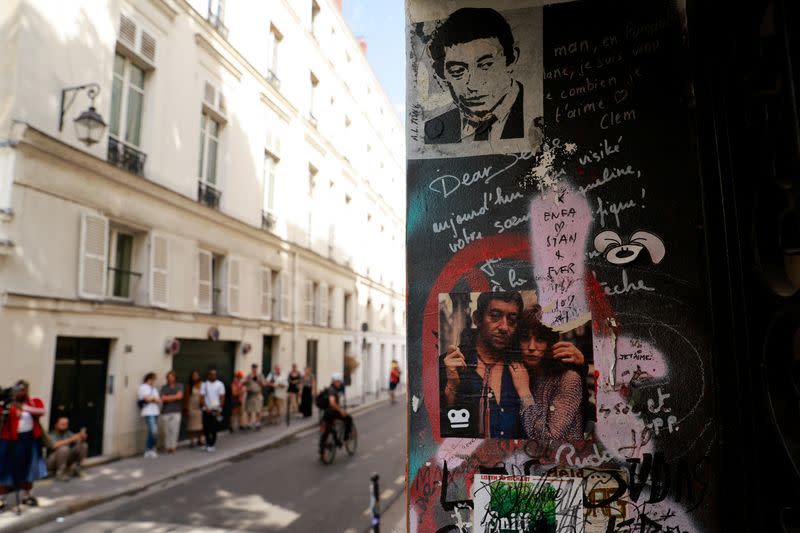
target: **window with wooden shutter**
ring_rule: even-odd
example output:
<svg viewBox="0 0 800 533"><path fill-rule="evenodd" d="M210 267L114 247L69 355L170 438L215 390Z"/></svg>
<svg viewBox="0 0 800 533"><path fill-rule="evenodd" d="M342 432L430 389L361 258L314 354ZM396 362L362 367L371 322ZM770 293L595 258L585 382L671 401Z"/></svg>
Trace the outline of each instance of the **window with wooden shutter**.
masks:
<svg viewBox="0 0 800 533"><path fill-rule="evenodd" d="M319 325L327 327L329 324L328 318L329 298L329 291L327 283L322 282L319 286L319 309L318 313L319 317L317 322Z"/></svg>
<svg viewBox="0 0 800 533"><path fill-rule="evenodd" d="M281 293L280 308L280 319L285 322L290 322L292 309L291 308L292 299L291 298L291 283L289 271L283 270L280 274L280 289Z"/></svg>
<svg viewBox="0 0 800 533"><path fill-rule="evenodd" d="M239 260L232 258L228 258L227 279L227 310L229 315L238 315L240 311L240 264Z"/></svg>
<svg viewBox="0 0 800 533"><path fill-rule="evenodd" d="M141 37L141 42L140 51L142 55L152 63L156 62L155 61L156 47L156 42L154 37L148 33L142 30Z"/></svg>
<svg viewBox="0 0 800 533"><path fill-rule="evenodd" d="M261 268L261 306L260 313L263 318L268 320L271 319L272 301L272 271L267 268Z"/></svg>
<svg viewBox="0 0 800 533"><path fill-rule="evenodd" d="M164 236L156 234L151 234L150 251L150 288L149 293L150 305L158 307L168 307L168 272L169 250L169 240Z"/></svg>
<svg viewBox="0 0 800 533"><path fill-rule="evenodd" d="M213 293L213 258L210 252L203 250L198 250L198 311L209 313L212 311Z"/></svg>
<svg viewBox="0 0 800 533"><path fill-rule="evenodd" d="M314 282L311 280L304 280L304 322L308 324L313 324L315 316L314 315Z"/></svg>
<svg viewBox="0 0 800 533"><path fill-rule="evenodd" d="M120 20L119 39L134 50L136 41L137 29L136 23L130 18L121 13Z"/></svg>
<svg viewBox="0 0 800 533"><path fill-rule="evenodd" d="M98 300L105 298L107 286L107 276L108 234L109 228L108 219L97 214L81 213L81 228L78 293L81 298Z"/></svg>

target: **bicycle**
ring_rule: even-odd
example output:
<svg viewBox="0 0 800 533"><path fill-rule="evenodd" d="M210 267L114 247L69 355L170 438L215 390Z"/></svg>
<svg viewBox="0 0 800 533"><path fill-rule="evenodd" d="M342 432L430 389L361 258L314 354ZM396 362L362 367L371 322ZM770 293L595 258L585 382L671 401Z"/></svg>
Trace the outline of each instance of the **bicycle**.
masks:
<svg viewBox="0 0 800 533"><path fill-rule="evenodd" d="M344 422L340 419L333 420L332 430L327 430L323 421L321 424L321 431L319 451L320 459L324 464L332 464L335 458L337 448L344 446L347 453L351 456L355 454L357 447L357 430L354 422L353 422L349 439L344 440Z"/></svg>

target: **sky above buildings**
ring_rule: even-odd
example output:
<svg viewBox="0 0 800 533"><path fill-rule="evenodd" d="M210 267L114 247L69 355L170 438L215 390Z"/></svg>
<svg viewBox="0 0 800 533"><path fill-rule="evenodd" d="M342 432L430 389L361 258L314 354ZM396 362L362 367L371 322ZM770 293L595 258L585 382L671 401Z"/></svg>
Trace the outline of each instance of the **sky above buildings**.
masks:
<svg viewBox="0 0 800 533"><path fill-rule="evenodd" d="M405 23L404 0L343 0L343 13L355 36L364 38L368 45L368 60L398 113L401 117L405 106L405 51L404 28Z"/></svg>

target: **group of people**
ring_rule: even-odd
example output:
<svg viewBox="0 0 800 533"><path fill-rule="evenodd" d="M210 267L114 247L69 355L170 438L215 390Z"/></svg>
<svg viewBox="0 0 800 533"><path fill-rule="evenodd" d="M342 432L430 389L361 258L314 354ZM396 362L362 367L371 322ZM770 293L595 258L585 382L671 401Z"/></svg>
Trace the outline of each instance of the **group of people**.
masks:
<svg viewBox="0 0 800 533"><path fill-rule="evenodd" d="M573 441L583 437L582 407L584 388L581 372L584 362L583 353L572 343L559 340L559 335L541 321L541 309L538 305L525 309L521 295L517 292L480 293L472 319L476 329L461 338L459 346L451 345L440 360L441 415L445 421L452 410L469 412L472 436L510 439L525 438L546 441Z"/></svg>
<svg viewBox="0 0 800 533"><path fill-rule="evenodd" d="M182 420L185 415L185 425L190 447L200 447L205 451L213 453L216 449L217 433L223 425L226 402L230 402L230 431L261 430L263 408L266 402L268 424L277 424L287 408L288 414L299 412L304 417L312 416L312 403L316 388L315 376L309 366L302 374L294 363L288 375L284 375L278 365L266 377L261 373L257 364L253 364L247 376L243 371L237 371L228 388L219 380L216 369L210 369L203 381L198 371L192 371L185 386L177 381L177 374L170 370L166 376L166 383L159 388L155 386L156 374L151 372L146 375L138 390L137 399L147 430L145 446L145 457L152 458L157 457L158 427L160 422L164 437L163 449L168 453L173 453L176 448Z"/></svg>
<svg viewBox="0 0 800 533"><path fill-rule="evenodd" d="M47 412L42 399L29 396L29 383L20 379L7 392L7 397L0 399L0 514L7 509L6 496L12 492L18 492L21 504L37 507L38 501L32 492L34 482L51 474L63 481L82 475L81 464L88 454L88 435L85 427L76 433L69 430L69 419L63 416L56 419L53 429L49 433L41 426L40 419Z"/></svg>

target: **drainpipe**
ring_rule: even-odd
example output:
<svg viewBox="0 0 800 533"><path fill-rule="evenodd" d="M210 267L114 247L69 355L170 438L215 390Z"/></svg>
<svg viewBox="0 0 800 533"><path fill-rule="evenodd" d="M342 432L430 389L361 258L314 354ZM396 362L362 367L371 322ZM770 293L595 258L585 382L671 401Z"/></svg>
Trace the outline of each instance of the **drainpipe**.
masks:
<svg viewBox="0 0 800 533"><path fill-rule="evenodd" d="M299 285L298 281L299 269L299 255L297 251L293 251L293 274L292 303L292 363L296 363L297 343L298 331L297 308L298 298L297 294Z"/></svg>

